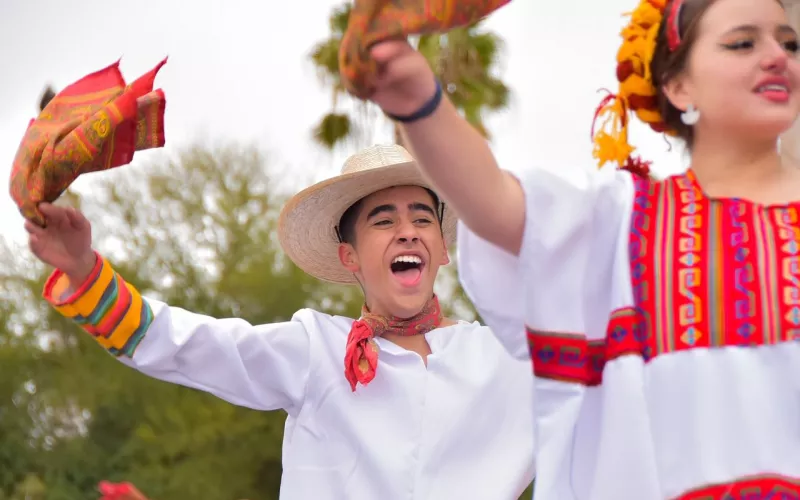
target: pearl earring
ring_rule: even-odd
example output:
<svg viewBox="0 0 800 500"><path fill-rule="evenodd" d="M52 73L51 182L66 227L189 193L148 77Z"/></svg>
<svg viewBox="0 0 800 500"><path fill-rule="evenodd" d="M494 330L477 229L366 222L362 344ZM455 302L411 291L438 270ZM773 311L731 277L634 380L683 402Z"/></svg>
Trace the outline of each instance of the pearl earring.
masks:
<svg viewBox="0 0 800 500"><path fill-rule="evenodd" d="M696 124L699 120L700 116L700 112L693 106L695 105L690 104L685 112L681 113L681 120L684 124L688 126L692 126Z"/></svg>

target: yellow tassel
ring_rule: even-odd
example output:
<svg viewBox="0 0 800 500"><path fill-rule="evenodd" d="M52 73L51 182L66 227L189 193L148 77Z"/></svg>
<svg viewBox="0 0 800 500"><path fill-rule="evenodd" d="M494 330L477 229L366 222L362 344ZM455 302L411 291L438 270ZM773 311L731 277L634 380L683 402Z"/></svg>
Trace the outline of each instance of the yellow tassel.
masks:
<svg viewBox="0 0 800 500"><path fill-rule="evenodd" d="M619 167L623 167L636 149L628 143L629 104L631 97L644 98L658 95L652 81L650 66L655 50L658 31L666 4L668 0L641 0L635 10L624 15L629 17L629 22L620 32L623 41L617 53L617 66L630 65L623 70L630 73L619 86L618 95L606 97L595 114L595 125L599 125L593 135L593 157L597 159L600 167L609 162L616 163ZM662 121L659 111L655 109L636 109L636 115L646 123L658 123ZM669 135L675 134L670 130Z"/></svg>
<svg viewBox="0 0 800 500"><path fill-rule="evenodd" d="M614 162L621 166L635 149L627 142L627 125L628 121L627 104L624 98L619 96L611 99L609 103L599 109L597 116L598 120L602 120L599 128L593 139L594 144L593 157L597 159L600 167L609 162Z"/></svg>

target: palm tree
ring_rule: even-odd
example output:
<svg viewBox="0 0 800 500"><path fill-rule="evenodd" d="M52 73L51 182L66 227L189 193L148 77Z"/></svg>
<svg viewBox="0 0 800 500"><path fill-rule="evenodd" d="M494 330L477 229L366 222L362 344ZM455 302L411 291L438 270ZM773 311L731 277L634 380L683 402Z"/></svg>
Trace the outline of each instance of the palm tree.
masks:
<svg viewBox="0 0 800 500"><path fill-rule="evenodd" d="M505 83L494 75L499 59L503 43L499 36L490 32L481 31L481 22L468 27L456 29L444 34L421 35L412 41L429 62L455 106L460 110L468 121L488 139L489 134L484 122L484 112L501 110L508 107L510 92ZM313 135L316 142L328 149L332 150L347 142L369 134L374 125L374 109L369 103L349 99L340 79L338 63L339 46L347 27L351 6L349 2L333 9L329 21L330 36L315 45L310 55L322 84L330 88L332 95L331 109L314 128ZM342 102L343 97L348 98L351 109L346 109ZM398 131L395 126L395 141L401 143Z"/></svg>

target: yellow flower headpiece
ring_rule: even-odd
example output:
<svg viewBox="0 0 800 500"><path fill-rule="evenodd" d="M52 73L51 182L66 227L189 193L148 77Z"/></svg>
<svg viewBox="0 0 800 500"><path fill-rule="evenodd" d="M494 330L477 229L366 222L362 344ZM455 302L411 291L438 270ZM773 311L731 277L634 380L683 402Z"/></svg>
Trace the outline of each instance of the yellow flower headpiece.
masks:
<svg viewBox="0 0 800 500"><path fill-rule="evenodd" d="M609 162L616 162L618 167L644 175L649 174L649 163L631 155L636 149L628 143L628 125L631 112L657 132L675 135L674 131L667 126L658 109L657 96L650 70L650 65L655 51L657 35L664 17L668 0L641 0L638 6L633 12L626 14L631 20L621 31L622 43L618 51L616 73L619 84L618 94L608 93L596 110L591 134L594 142L593 156L597 159L600 167ZM673 3L674 15L669 16L671 21L675 18L682 2L678 0Z"/></svg>

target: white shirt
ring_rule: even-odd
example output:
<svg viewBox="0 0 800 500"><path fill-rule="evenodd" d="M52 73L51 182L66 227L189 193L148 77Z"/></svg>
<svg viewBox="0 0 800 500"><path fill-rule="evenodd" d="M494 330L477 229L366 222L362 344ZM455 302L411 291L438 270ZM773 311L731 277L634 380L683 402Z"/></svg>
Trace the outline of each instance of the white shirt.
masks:
<svg viewBox="0 0 800 500"><path fill-rule="evenodd" d="M536 372L534 413L537 448L536 500L778 499L800 497L800 341L800 203L765 207L741 200L708 198L690 174L652 183L615 170L548 172L537 168L522 181L526 202L526 220L522 248L517 258L481 239L464 226L459 228L459 268L462 285L491 329L521 361L531 357L520 341L527 326Z"/></svg>
<svg viewBox="0 0 800 500"><path fill-rule="evenodd" d="M285 409L288 413L284 435L281 498L285 500L466 500L515 500L534 477L534 448L532 418L532 380L530 362L513 359L485 326L464 322L425 334L432 350L426 367L419 355L377 338L380 351L376 377L366 386L359 385L353 393L344 375L345 344L353 320L303 308L288 322L254 326L240 319L214 319L146 298L156 317L131 359L117 358L149 376L209 392L231 403L260 410Z"/></svg>

